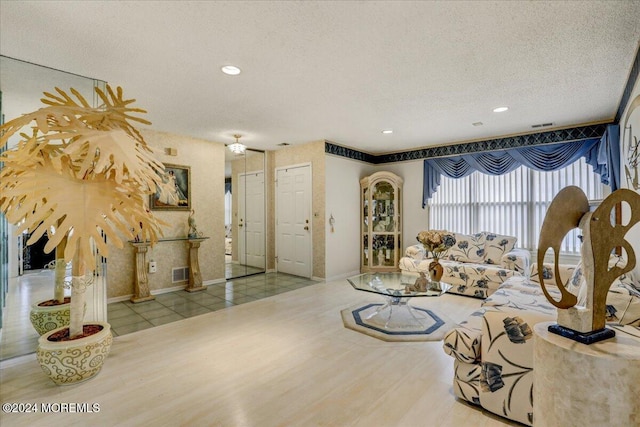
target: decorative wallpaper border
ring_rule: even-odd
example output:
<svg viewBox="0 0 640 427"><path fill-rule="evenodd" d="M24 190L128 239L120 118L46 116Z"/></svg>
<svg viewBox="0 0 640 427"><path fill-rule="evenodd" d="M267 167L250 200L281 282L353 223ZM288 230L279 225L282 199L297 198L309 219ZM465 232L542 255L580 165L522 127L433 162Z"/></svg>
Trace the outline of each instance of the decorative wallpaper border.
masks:
<svg viewBox="0 0 640 427"><path fill-rule="evenodd" d="M557 130L485 140L467 143L425 148L404 152L375 155L340 146L329 142L325 142L325 152L327 153L375 164L388 163L424 159L429 158L454 156L478 152L499 150L530 146L600 138L604 135L607 124L597 124Z"/></svg>
<svg viewBox="0 0 640 427"><path fill-rule="evenodd" d="M331 143L332 142L325 141L325 153L331 154L355 160L363 161L369 163L375 164L380 162L376 160L378 156L367 153L361 152L351 148L345 147Z"/></svg>

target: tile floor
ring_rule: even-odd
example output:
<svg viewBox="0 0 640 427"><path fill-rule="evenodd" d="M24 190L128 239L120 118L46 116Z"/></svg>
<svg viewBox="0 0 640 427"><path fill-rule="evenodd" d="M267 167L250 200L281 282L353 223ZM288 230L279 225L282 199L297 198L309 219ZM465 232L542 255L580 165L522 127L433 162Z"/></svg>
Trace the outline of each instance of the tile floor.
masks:
<svg viewBox="0 0 640 427"><path fill-rule="evenodd" d="M129 301L108 304L108 320L111 326L114 336L122 335L222 309L301 288L318 282L305 278L279 273L267 273L230 280L223 283L208 286L206 290L194 293L190 293L183 290L157 295L155 300L135 304Z"/></svg>
<svg viewBox="0 0 640 427"><path fill-rule="evenodd" d="M236 278L255 274L262 273L266 270L250 266L231 262L230 261L225 263L225 278L228 279Z"/></svg>

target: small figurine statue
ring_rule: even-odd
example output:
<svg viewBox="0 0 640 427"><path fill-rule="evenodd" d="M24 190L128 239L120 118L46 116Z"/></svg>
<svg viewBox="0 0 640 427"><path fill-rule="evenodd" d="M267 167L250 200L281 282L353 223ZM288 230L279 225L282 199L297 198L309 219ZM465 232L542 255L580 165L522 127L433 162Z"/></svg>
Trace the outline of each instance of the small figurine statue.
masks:
<svg viewBox="0 0 640 427"><path fill-rule="evenodd" d="M424 272L419 272L420 277L418 277L413 285L406 285L405 288L405 294L408 294L412 292L426 292L427 290L428 285L428 281Z"/></svg>
<svg viewBox="0 0 640 427"><path fill-rule="evenodd" d="M188 235L189 238L195 238L199 235L194 217L195 211L192 209L190 214L188 218L188 224L189 228Z"/></svg>

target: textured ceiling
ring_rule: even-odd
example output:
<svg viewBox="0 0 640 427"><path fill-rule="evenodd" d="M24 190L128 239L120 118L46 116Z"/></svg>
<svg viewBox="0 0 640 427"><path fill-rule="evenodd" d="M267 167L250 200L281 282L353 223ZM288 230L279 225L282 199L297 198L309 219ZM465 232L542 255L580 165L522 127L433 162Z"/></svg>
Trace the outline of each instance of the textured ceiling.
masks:
<svg viewBox="0 0 640 427"><path fill-rule="evenodd" d="M126 95L137 99L156 129L230 144L234 133L244 134L242 141L255 149L276 149L279 143L297 144L323 139L371 153L383 153L534 131L531 125L552 122L555 128L611 120L615 115L640 39L640 1L518 2L461 1L455 2L204 2L0 1L0 54L103 80L123 87ZM235 78L221 74L220 67L227 64L239 66L243 72ZM511 109L498 115L491 109L505 104ZM393 135L382 135L381 129L393 128Z"/></svg>

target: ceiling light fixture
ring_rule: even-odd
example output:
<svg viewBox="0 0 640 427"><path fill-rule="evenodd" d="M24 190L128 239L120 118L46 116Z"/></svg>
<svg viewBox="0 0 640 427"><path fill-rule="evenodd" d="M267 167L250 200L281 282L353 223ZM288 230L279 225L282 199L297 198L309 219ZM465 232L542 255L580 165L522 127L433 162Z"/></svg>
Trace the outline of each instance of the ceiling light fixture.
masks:
<svg viewBox="0 0 640 427"><path fill-rule="evenodd" d="M393 132L393 130L391 129L386 129L381 131L383 132L381 133L386 134L392 134Z"/></svg>
<svg viewBox="0 0 640 427"><path fill-rule="evenodd" d="M232 144L228 145L229 150L236 154L242 154L246 151L246 146L238 142L238 140L241 136L242 135L235 134L233 135L236 140L236 142Z"/></svg>
<svg viewBox="0 0 640 427"><path fill-rule="evenodd" d="M476 122L472 123L472 125L478 127L478 126L482 126L483 124L483 122Z"/></svg>
<svg viewBox="0 0 640 427"><path fill-rule="evenodd" d="M493 112L498 113L507 111L509 108L510 107L503 106L501 107L497 107L493 109Z"/></svg>
<svg viewBox="0 0 640 427"><path fill-rule="evenodd" d="M229 75L237 75L241 73L240 67L239 69L238 67L231 65L227 65L222 67L221 66L221 71L226 74Z"/></svg>

